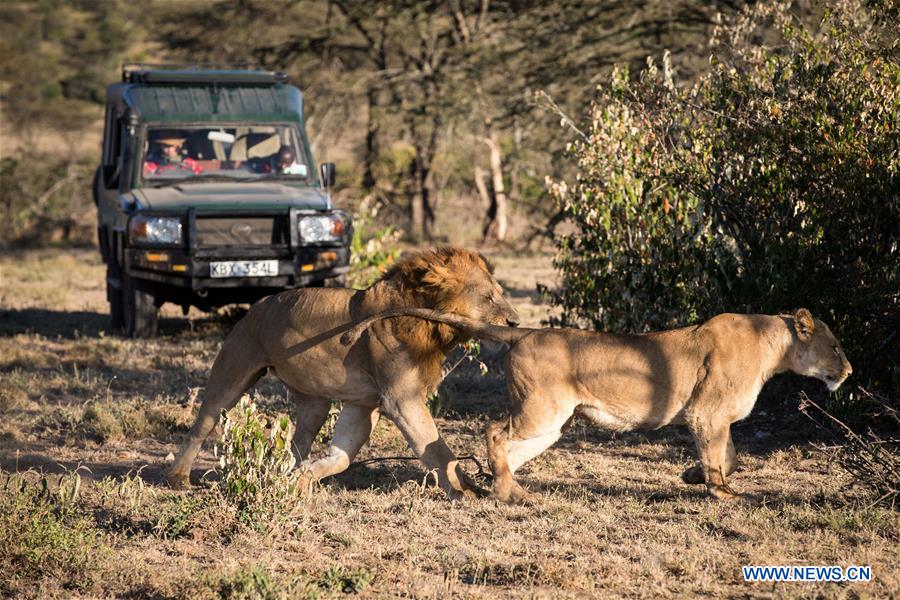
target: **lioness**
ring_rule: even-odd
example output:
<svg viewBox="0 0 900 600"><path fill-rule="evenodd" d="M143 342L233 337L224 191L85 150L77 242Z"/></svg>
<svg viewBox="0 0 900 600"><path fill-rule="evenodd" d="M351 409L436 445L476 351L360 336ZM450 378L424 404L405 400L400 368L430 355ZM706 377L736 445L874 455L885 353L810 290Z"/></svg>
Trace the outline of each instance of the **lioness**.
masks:
<svg viewBox="0 0 900 600"><path fill-rule="evenodd" d="M510 346L506 371L511 407L511 419L492 424L487 431L489 460L494 477L494 493L505 502L520 502L529 495L513 478L514 471L555 443L576 412L600 426L612 430L655 429L671 423L684 423L692 430L701 462L682 473L685 483L706 483L708 491L719 500L739 497L726 482L726 476L734 472L738 465L729 425L748 416L763 385L774 374L789 371L823 380L832 392L852 373L851 366L830 329L804 309L780 316L721 314L701 325L657 333L638 335L602 333L570 329L514 329L482 323L459 315L442 314L437 311L401 309L382 313L364 320L343 336L342 343L350 344L371 322L389 317L413 315L457 327L468 335L504 342Z"/></svg>
<svg viewBox="0 0 900 600"><path fill-rule="evenodd" d="M270 369L284 382L297 409L298 421L294 443L308 480L315 480L344 471L369 437L381 412L394 422L425 467L436 470L440 486L453 498L465 491L477 491L439 435L425 402L427 394L439 383L444 355L460 341L460 332L446 325L410 318L385 321L351 349L339 343L338 338L358 320L386 308L416 306L460 314L475 320L505 324L517 321L517 313L505 299L490 266L480 254L462 249L442 248L409 254L393 265L378 282L362 292L349 289L296 289L270 296L256 303L228 335L213 365L198 416L167 478L174 487L189 486L189 471L203 441L213 429L222 410L232 407L243 393ZM327 455L319 460L306 461L314 438L328 416L331 399L340 399L343 405Z"/></svg>

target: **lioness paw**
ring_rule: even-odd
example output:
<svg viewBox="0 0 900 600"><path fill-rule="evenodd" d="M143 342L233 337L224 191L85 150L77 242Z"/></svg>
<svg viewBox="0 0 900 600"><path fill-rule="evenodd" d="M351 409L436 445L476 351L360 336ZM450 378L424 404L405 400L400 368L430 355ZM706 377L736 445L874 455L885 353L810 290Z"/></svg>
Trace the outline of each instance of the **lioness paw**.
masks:
<svg viewBox="0 0 900 600"><path fill-rule="evenodd" d="M689 468L684 471L681 476L683 482L689 484L705 484L705 476L701 465L696 465Z"/></svg>
<svg viewBox="0 0 900 600"><path fill-rule="evenodd" d="M739 501L744 499L743 495L736 492L729 486L725 485L726 486L711 486L708 488L711 495L717 499L730 502Z"/></svg>

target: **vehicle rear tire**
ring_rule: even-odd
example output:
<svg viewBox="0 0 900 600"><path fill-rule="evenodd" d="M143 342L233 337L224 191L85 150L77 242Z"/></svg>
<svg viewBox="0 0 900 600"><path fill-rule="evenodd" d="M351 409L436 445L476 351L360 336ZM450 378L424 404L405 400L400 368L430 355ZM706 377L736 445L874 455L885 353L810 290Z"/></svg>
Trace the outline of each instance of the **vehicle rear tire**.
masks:
<svg viewBox="0 0 900 600"><path fill-rule="evenodd" d="M124 273L121 278L122 284L122 295L124 331L126 337L137 338L148 338L155 337L157 333L158 316L158 309L152 295L138 289L136 279Z"/></svg>

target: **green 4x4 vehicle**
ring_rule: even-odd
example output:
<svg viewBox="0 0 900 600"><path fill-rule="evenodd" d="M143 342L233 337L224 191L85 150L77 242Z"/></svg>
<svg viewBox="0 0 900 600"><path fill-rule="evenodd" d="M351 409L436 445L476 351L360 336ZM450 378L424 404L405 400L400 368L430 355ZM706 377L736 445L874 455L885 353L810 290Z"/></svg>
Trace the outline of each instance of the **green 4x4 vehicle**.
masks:
<svg viewBox="0 0 900 600"><path fill-rule="evenodd" d="M334 184L334 164L326 163L315 169L304 127L301 92L280 72L125 65L121 82L108 87L101 164L94 179L93 192L98 214L99 247L107 267L107 292L113 328L137 338L156 335L158 308L167 301L180 305L185 313L192 305L207 311L230 303L250 302L292 286L344 286L348 269L352 222L347 213L332 206L329 188Z"/></svg>

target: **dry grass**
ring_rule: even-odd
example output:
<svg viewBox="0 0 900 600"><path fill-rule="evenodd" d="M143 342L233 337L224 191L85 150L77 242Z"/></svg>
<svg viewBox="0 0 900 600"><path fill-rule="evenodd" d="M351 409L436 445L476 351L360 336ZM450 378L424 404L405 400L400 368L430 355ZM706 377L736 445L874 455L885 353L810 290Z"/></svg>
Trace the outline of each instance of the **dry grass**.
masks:
<svg viewBox="0 0 900 600"><path fill-rule="evenodd" d="M227 327L226 320L196 315L163 320L161 339L134 342L107 335L102 266L91 251L26 253L0 258L0 475L0 563L0 596L33 597L277 598L284 597L335 597L352 592L371 597L672 597L706 595L737 597L888 597L900 590L900 520L896 511L866 505L843 473L810 448L802 417L791 416L787 425L759 411L734 431L744 467L731 479L737 489L757 495L759 505L715 503L677 478L694 456L687 433L674 427L649 434L608 435L577 423L556 447L523 469L525 482L542 490L543 501L534 507L510 507L488 500L448 503L415 461L394 461L357 465L313 490L275 520L243 519L212 483L180 494L159 486L162 465L193 419L195 389L201 386ZM499 353L486 350L492 373L481 379L476 367L462 366L443 386L450 408L438 425L458 454L484 455L481 431L504 410ZM867 584L747 584L741 579L741 564L871 564L874 581ZM546 314L532 296L535 276L552 283L546 259L497 258L498 272L529 324ZM9 473L20 472L32 493L40 488L40 475L68 473L80 467L82 487L74 506L64 510L50 500L24 501L16 486L3 486ZM360 459L410 454L396 428L383 420ZM267 377L254 390L256 401L270 414L287 410L281 385ZM196 466L195 476L215 466L207 449ZM22 543L25 522L30 546Z"/></svg>

